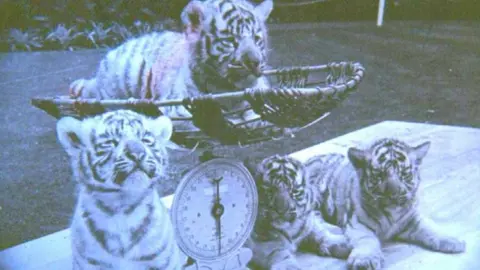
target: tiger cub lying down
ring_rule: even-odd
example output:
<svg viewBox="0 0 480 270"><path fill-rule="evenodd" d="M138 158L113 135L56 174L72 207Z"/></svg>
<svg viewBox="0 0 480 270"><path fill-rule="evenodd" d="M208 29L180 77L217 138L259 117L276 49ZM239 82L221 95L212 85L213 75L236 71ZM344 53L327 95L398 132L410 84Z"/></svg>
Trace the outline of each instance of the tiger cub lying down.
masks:
<svg viewBox="0 0 480 270"><path fill-rule="evenodd" d="M341 258L346 258L351 250L344 235L338 227L325 223L315 210L321 205L320 196L320 185L310 180L317 180L309 177L308 171L304 165L291 157L275 155L264 160L256 167L252 161L246 161L246 165L255 177L259 196L259 210L256 222L251 237L246 244L253 252L252 265L264 269L286 269L301 269L295 258L295 253L298 248L324 256L331 256Z"/></svg>
<svg viewBox="0 0 480 270"><path fill-rule="evenodd" d="M448 253L462 253L465 249L465 242L441 233L430 220L418 212L416 195L420 182L419 168L430 147L430 142L425 142L417 146L410 146L399 140L388 138L383 138L375 142L372 146L365 150L354 148L348 149L348 157L338 154L322 155L311 158L308 162L312 182L317 183L321 186L323 198L321 207L323 219L344 228L345 234L353 248L347 262L350 269L381 269L385 263L381 248L381 243L388 240L397 240L418 245L433 251Z"/></svg>
<svg viewBox="0 0 480 270"><path fill-rule="evenodd" d="M57 137L70 158L73 175L78 187L78 197L71 225L72 257L74 270L87 269L135 269L180 270L184 262L180 258L180 251L176 243L169 213L162 203L156 189L155 185L165 174L167 155L165 147L172 133L172 123L165 115L155 119L151 119L130 111L120 110L110 112L80 121L70 117L61 118L57 124Z"/></svg>
<svg viewBox="0 0 480 270"><path fill-rule="evenodd" d="M374 270L383 268L384 260L381 248L384 241L397 240L418 245L433 251L448 253L460 253L466 250L465 242L440 232L432 221L417 211L416 193L420 183L419 168L430 147L430 142L425 142L417 146L410 146L396 139L386 138L376 141L370 148L363 150L353 147L348 150L348 157L338 154L319 155L311 158L302 165L299 161L287 156L273 156L266 159L255 169L251 169L257 180L257 186L259 193L259 213L254 231L248 244L254 253L253 262L266 269L300 269L293 254L298 244L315 242L317 254L338 257L348 257L347 264L349 269L361 269ZM343 230L344 235L334 234L335 228ZM319 216L312 210L321 211ZM343 237L348 239L347 245Z"/></svg>

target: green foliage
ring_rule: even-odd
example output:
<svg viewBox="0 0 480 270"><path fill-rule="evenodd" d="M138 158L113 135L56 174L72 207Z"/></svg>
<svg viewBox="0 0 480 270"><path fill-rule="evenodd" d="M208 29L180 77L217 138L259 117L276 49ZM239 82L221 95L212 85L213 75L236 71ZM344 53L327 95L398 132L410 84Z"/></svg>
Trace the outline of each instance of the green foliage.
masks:
<svg viewBox="0 0 480 270"><path fill-rule="evenodd" d="M112 31L112 27L106 27L103 23L99 23L91 22L91 27L85 31L85 33L88 38L91 42L95 48L102 48L106 47L108 48L111 43L112 35L109 33Z"/></svg>
<svg viewBox="0 0 480 270"><path fill-rule="evenodd" d="M23 31L19 29L14 28L9 31L8 43L10 51L20 51L18 50L27 51L32 51L32 49L37 49L42 47L42 43L43 41L39 35L33 30Z"/></svg>
<svg viewBox="0 0 480 270"><path fill-rule="evenodd" d="M81 48L102 48L116 46L128 39L148 32L165 30L166 25L173 25L171 17L178 18L181 10L188 0L138 0L134 1L122 0L101 1L91 0L39 0L35 1L19 0L1 0L0 5L0 30L0 47L0 51L66 50L73 50Z"/></svg>
<svg viewBox="0 0 480 270"><path fill-rule="evenodd" d="M63 24L58 24L54 30L47 35L45 40L46 42L46 46L56 49L59 48L63 50L70 50L70 51L74 50L75 42L85 34L77 31L75 27L68 28Z"/></svg>

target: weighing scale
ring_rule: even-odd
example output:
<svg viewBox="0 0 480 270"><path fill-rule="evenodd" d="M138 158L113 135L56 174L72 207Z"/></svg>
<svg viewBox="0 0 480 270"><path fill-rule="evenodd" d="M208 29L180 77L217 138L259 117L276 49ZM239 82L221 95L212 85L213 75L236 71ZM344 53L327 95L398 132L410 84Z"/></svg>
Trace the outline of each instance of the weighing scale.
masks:
<svg viewBox="0 0 480 270"><path fill-rule="evenodd" d="M171 210L172 221L179 248L190 258L184 270L245 270L252 257L252 251L243 246L250 235L255 223L258 207L258 195L254 179L245 166L239 161L223 158L217 158L206 161L195 167L184 175L176 191Z"/></svg>

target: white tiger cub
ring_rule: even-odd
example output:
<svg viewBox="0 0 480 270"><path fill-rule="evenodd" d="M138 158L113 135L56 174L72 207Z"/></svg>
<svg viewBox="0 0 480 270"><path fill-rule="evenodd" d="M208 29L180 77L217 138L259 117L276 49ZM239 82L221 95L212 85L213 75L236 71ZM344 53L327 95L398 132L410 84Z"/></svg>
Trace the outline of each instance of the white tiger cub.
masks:
<svg viewBox="0 0 480 270"><path fill-rule="evenodd" d="M70 158L73 177L78 187L78 196L71 226L71 235L74 270L87 269L124 269L175 270L180 269L184 262L180 258L180 251L176 243L169 213L162 203L155 187L157 181L164 176L167 162L167 155L165 147L172 133L172 121L163 115L154 120L128 110L119 110L105 113L82 121L69 117L61 118L57 123L57 137Z"/></svg>
<svg viewBox="0 0 480 270"><path fill-rule="evenodd" d="M349 241L353 248L347 262L349 269L362 269L371 270L384 268L384 257L382 251L382 243L391 240L396 240L418 245L433 251L448 253L459 253L464 252L466 247L465 242L440 232L432 221L420 213L417 208L417 192L420 182L419 168L430 147L430 142L425 142L415 146L411 146L399 140L390 138L383 138L373 143L369 148L364 150L353 147L348 150L348 157L338 154L321 155L313 157L307 162L311 175L320 186L323 194L322 216L326 221L344 228Z"/></svg>
<svg viewBox="0 0 480 270"><path fill-rule="evenodd" d="M259 196L259 203L258 214L252 234L246 245L253 250L252 266L263 269L282 270L298 270L302 269L295 257L295 252L299 249L320 255L341 258L347 258L351 249L346 238L339 227L325 223L318 211L322 203L319 185L311 180L317 179L309 177L309 172L306 166L294 158L287 156L274 155L265 159L256 167L251 160L244 163L255 177Z"/></svg>
<svg viewBox="0 0 480 270"><path fill-rule="evenodd" d="M109 52L101 61L94 77L89 79L78 79L71 83L70 92L72 97L112 99L143 98L161 100L195 97L212 92L223 92L243 90L248 87L268 88L269 82L261 72L265 69L267 61L267 34L266 21L273 8L273 1L267 0L256 6L245 0L234 1L230 0L213 0L199 1L193 0L183 9L181 17L184 28L183 33L168 31L148 34L128 41ZM162 113L169 117L191 117L191 113L182 106L161 107ZM240 119L232 119L235 123L242 120L259 118L252 110L247 110ZM229 105L235 109L248 105L246 101L237 101Z"/></svg>

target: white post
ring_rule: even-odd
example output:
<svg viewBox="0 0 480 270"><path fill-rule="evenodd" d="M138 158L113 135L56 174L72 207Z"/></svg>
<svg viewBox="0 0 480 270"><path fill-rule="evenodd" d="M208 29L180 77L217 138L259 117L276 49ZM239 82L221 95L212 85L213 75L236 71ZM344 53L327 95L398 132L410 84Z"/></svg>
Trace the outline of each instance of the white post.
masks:
<svg viewBox="0 0 480 270"><path fill-rule="evenodd" d="M383 25L383 18L384 14L385 0L379 0L378 10L377 25L379 27Z"/></svg>

